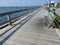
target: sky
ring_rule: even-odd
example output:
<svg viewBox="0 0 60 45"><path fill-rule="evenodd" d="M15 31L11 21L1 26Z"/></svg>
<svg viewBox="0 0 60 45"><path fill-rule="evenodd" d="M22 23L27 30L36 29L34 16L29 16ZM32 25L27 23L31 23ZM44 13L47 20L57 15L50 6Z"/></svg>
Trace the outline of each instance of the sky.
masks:
<svg viewBox="0 0 60 45"><path fill-rule="evenodd" d="M0 0L0 6L35 6L42 5L48 2L50 0ZM56 2L58 2L58 0L53 0Z"/></svg>

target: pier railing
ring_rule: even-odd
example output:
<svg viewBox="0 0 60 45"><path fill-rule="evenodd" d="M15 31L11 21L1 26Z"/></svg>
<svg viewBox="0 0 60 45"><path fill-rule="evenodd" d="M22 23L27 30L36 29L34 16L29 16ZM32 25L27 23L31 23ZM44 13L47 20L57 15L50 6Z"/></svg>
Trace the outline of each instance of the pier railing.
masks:
<svg viewBox="0 0 60 45"><path fill-rule="evenodd" d="M15 10L17 11L5 12L5 13L2 13L0 14L0 17L7 16L7 19L9 23L9 25L12 25L11 18L10 15L14 14L15 13L31 10L33 11L39 8L30 8L30 9ZM0 25L0 26L2 26ZM23 15L22 15L23 16ZM1 27L0 28L1 28Z"/></svg>

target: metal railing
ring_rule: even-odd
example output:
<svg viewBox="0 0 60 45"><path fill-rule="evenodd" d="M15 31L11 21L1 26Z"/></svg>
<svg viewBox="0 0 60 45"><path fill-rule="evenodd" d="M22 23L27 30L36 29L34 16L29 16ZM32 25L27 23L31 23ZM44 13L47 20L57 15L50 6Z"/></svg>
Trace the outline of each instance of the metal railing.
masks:
<svg viewBox="0 0 60 45"><path fill-rule="evenodd" d="M31 10L33 11L39 8L31 8L29 9L25 9L14 11L2 13L1 12L0 17L7 16L7 19L9 23L9 25L12 25L10 14L11 15L15 13L26 11ZM22 16L23 16L23 15L22 14Z"/></svg>

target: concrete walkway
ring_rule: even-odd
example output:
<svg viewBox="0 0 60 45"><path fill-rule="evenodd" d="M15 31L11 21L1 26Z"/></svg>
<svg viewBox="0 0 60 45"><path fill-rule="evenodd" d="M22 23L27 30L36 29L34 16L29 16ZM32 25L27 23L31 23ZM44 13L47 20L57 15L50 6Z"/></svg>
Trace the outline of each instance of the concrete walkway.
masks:
<svg viewBox="0 0 60 45"><path fill-rule="evenodd" d="M57 10L56 8L56 12L60 17L60 8L58 8Z"/></svg>
<svg viewBox="0 0 60 45"><path fill-rule="evenodd" d="M20 26L17 30L19 31L17 31L7 40L2 44L5 45L60 45L60 41L54 29L48 28L48 27L44 25L45 21L45 16L48 16L49 18L48 22L49 21L51 21L48 13L47 10L43 9L41 10L36 14L34 14L36 15L32 18L20 28ZM23 20L22 24L24 22ZM10 29L13 30L15 29ZM1 38L2 39L4 36ZM19 25L18 24L18 26L19 26ZM15 28L16 30L16 27ZM6 37L6 39L7 39L7 38Z"/></svg>

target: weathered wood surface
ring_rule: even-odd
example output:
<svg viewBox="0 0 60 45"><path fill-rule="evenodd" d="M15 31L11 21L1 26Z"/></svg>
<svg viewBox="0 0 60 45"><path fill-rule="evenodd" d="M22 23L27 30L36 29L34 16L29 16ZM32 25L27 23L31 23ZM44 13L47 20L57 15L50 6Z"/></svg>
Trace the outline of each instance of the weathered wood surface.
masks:
<svg viewBox="0 0 60 45"><path fill-rule="evenodd" d="M48 28L44 25L44 21L45 23L44 19L45 21L44 16L46 16L47 15L48 17L48 13L47 10L41 9L43 10L41 10L36 14L34 14L36 15L32 18L25 24L20 28L20 27L17 29L16 29L17 27L13 27L15 28L10 30L17 30L19 30L15 32L3 45L60 45L60 42L59 38L56 33L54 29ZM4 36L0 38L1 40ZM22 24L24 22L23 20ZM19 25L20 25L19 23L18 27ZM8 35L8 34L7 33L7 35Z"/></svg>

